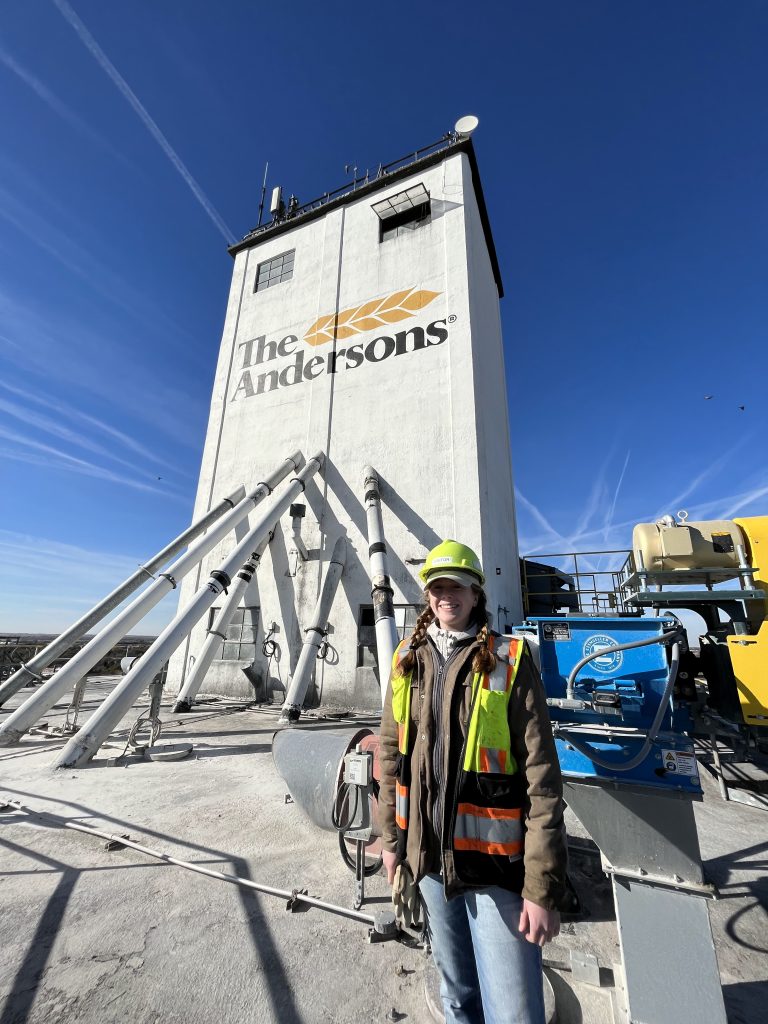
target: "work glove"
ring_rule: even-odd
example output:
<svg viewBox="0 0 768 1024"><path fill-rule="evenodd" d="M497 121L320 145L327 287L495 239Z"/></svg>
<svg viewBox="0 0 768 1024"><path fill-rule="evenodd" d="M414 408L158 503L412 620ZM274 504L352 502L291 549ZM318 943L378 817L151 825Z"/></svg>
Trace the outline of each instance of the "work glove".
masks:
<svg viewBox="0 0 768 1024"><path fill-rule="evenodd" d="M418 888L409 869L406 864L400 863L396 867L392 891L392 899L395 910L396 920L401 927L417 930L422 928L420 898Z"/></svg>

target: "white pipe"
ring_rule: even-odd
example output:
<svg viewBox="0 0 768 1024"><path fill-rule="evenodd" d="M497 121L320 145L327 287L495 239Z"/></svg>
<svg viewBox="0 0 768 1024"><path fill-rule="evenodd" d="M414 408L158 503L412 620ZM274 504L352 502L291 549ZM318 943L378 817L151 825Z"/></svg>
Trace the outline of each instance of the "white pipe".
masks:
<svg viewBox="0 0 768 1024"><path fill-rule="evenodd" d="M336 542L324 576L318 601L310 624L305 631L305 639L281 712L280 721L284 723L298 721L319 649L326 635L328 619L334 596L344 568L346 556L346 541L342 535Z"/></svg>
<svg viewBox="0 0 768 1024"><path fill-rule="evenodd" d="M199 655L183 687L180 691L173 709L174 713L189 712L211 665L220 642L225 639L227 629L239 605L241 599L258 568L263 552L270 542L274 533L274 528L263 539L238 573L215 621L209 630Z"/></svg>
<svg viewBox="0 0 768 1024"><path fill-rule="evenodd" d="M366 466L364 472L364 484L371 580L380 686L383 706L390 674L393 655L398 643L397 629L394 616L393 591L388 573L386 560L387 548L384 537L378 474L371 466Z"/></svg>
<svg viewBox="0 0 768 1024"><path fill-rule="evenodd" d="M146 589L67 663L64 667L42 686L0 726L0 747L14 744L43 715L99 661L167 593L176 587L177 582L213 548L264 498L293 470L301 464L302 454L295 451L283 464L224 516Z"/></svg>
<svg viewBox="0 0 768 1024"><path fill-rule="evenodd" d="M298 553L303 561L309 560L309 553L305 543L301 535L301 531L302 517L294 516L291 521L291 535L294 543L295 549Z"/></svg>
<svg viewBox="0 0 768 1024"><path fill-rule="evenodd" d="M40 672L64 652L150 578L171 558L202 533L215 521L244 497L245 489L241 486L233 494L225 498L189 527L149 560L141 564L133 574L8 678L0 687L0 707L10 697L32 680L42 681Z"/></svg>
<svg viewBox="0 0 768 1024"><path fill-rule="evenodd" d="M324 458L323 453L317 453L265 511L219 567L211 572L208 581L199 589L190 602L162 632L147 651L84 725L63 749L54 767L80 767L92 758L120 720L130 709L136 700L196 623L227 588L250 554L298 494L305 490L305 482L321 468Z"/></svg>

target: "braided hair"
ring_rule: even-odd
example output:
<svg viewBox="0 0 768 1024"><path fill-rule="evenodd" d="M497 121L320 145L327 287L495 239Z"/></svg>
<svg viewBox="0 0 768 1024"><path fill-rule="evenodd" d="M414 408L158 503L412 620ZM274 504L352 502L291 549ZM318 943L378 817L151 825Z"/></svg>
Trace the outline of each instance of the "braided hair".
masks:
<svg viewBox="0 0 768 1024"><path fill-rule="evenodd" d="M476 638L481 647L475 654L472 663L472 669L474 674L490 674L496 666L496 658L489 646L491 633L488 622L487 599L483 589L472 586L473 591L478 595L478 602L473 612L472 621L476 623L478 628ZM427 641L427 627L436 619L429 603L428 591L424 591L425 606L417 618L414 630L409 639L409 649L399 662L398 675L406 674L413 671L416 661L415 651Z"/></svg>

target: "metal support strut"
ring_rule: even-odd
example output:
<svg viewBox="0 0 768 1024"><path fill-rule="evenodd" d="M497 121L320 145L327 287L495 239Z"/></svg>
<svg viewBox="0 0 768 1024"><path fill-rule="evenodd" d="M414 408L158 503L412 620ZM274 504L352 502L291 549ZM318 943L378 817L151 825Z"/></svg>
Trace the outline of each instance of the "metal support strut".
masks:
<svg viewBox="0 0 768 1024"><path fill-rule="evenodd" d="M307 692L318 652L326 636L328 619L334 596L345 565L346 555L346 539L342 536L336 542L326 570L317 604L310 624L305 631L305 640L281 711L280 722L285 723L295 722L299 719L302 705Z"/></svg>
<svg viewBox="0 0 768 1024"><path fill-rule="evenodd" d="M183 687L180 691L173 709L174 713L185 713L190 711L197 695L214 658L220 640L226 640L226 630L239 606L241 599L257 570L264 551L273 537L275 526L259 544L238 573L229 590L228 596L207 636L199 655Z"/></svg>
<svg viewBox="0 0 768 1024"><path fill-rule="evenodd" d="M156 571L235 505L245 495L242 487L230 496L225 498L145 563L139 565L138 569L121 584L8 678L0 687L0 707L10 697L32 680L41 680L40 672L62 654L146 581L147 577L154 579Z"/></svg>
<svg viewBox="0 0 768 1024"><path fill-rule="evenodd" d="M86 645L59 671L9 716L0 728L0 747L13 744L72 687L140 621L173 587L170 576L174 582L182 578L270 493L271 489L302 464L303 456L297 451L290 456L267 479L266 483L261 483L233 508L216 522L209 531L168 567L168 571L152 583Z"/></svg>
<svg viewBox="0 0 768 1024"><path fill-rule="evenodd" d="M298 475L292 479L288 487L272 500L265 511L217 569L212 571L207 582L197 592L189 603L161 633L153 644L92 716L64 748L54 766L59 768L81 766L89 761L161 667L221 593L228 589L233 577L241 569L251 552L268 533L276 520L285 512L296 495L304 489L305 481L312 477L322 466L325 456L320 452L310 459Z"/></svg>
<svg viewBox="0 0 768 1024"><path fill-rule="evenodd" d="M68 829L94 836L115 844L115 848L127 847L148 856L202 875L285 900L289 910L304 904L369 926L368 939L372 942L398 938L399 932L392 911L379 911L374 915L364 914L357 909L351 910L308 895L305 890L296 889L289 891L261 884L239 876L222 872L174 857L156 849L137 843L128 836L109 833L47 812L36 812L15 800L4 801L0 799L0 809L12 808L53 827Z"/></svg>

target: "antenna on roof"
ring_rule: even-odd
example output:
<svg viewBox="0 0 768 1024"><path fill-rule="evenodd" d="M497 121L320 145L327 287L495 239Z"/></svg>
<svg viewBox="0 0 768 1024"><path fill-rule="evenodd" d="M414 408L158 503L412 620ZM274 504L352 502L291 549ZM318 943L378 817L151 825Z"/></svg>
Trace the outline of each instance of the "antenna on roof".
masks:
<svg viewBox="0 0 768 1024"><path fill-rule="evenodd" d="M454 131L457 137L462 138L469 138L479 125L479 120L477 116L473 115L466 115L458 119L454 127Z"/></svg>
<svg viewBox="0 0 768 1024"><path fill-rule="evenodd" d="M260 226L262 222L262 217L265 197L268 168L268 161L266 162L261 194L258 216L258 226Z"/></svg>
<svg viewBox="0 0 768 1024"><path fill-rule="evenodd" d="M282 186L276 186L272 192L270 207L270 212L275 220L281 219L285 208L282 198Z"/></svg>

